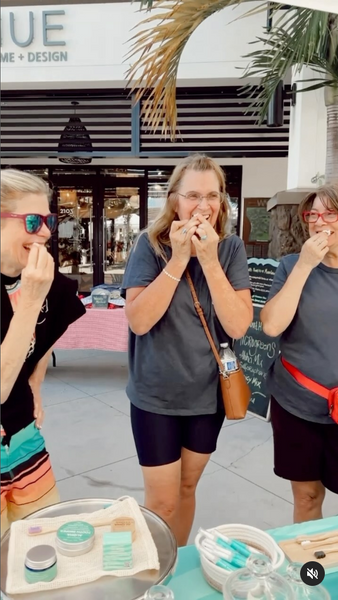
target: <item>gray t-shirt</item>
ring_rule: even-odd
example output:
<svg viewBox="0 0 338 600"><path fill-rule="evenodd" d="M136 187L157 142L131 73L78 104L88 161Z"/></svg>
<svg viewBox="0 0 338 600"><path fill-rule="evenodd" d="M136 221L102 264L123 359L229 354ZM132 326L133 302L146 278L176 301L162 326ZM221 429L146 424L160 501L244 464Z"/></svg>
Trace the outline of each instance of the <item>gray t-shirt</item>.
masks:
<svg viewBox="0 0 338 600"><path fill-rule="evenodd" d="M338 268L332 268L321 264L313 269L304 287L294 319L282 335L280 341L280 350L283 357L303 374L322 385L330 389L338 386ZM334 424L328 413L328 404L326 399L308 390L299 384L294 378L283 366L279 357L270 370L267 380L269 392L274 396L280 405L291 413L305 420L327 424ZM299 258L299 254L286 256L282 259L275 275L270 292L269 299L273 298L281 289Z"/></svg>
<svg viewBox="0 0 338 600"><path fill-rule="evenodd" d="M217 365L199 318L195 310L187 279L183 275L167 311L157 324L145 335L138 336L129 331L129 379L127 387L127 394L132 403L141 409L160 414L177 415L189 415L212 414L217 411L219 378ZM122 294L125 298L126 288L148 286L161 272L165 266L163 259L156 255L149 241L147 233L143 232L134 245L129 258L122 285ZM219 259L228 279L235 290L250 288L246 254L243 243L237 236L232 235L219 243ZM197 257L191 257L188 267L198 296L214 340L218 344L229 340L216 317L208 287ZM168 259L171 255L171 248L166 248Z"/></svg>

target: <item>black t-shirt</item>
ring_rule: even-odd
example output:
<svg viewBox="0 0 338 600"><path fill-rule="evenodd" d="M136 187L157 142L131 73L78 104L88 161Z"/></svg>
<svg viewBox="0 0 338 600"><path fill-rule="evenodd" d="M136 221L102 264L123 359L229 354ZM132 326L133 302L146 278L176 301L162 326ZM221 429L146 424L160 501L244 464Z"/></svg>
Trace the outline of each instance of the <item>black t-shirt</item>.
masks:
<svg viewBox="0 0 338 600"><path fill-rule="evenodd" d="M82 303L76 295L77 283L57 272L49 293L44 303L37 321L35 332L35 344L31 347L21 370L10 394L6 401L1 406L1 423L6 433L6 437L9 438L16 433L31 423L34 419L33 413L34 409L33 396L29 383L29 379L39 361L67 329L70 324L78 319L86 312ZM1 274L1 344L6 335L13 315L13 310L6 286L13 286L19 278L10 278Z"/></svg>

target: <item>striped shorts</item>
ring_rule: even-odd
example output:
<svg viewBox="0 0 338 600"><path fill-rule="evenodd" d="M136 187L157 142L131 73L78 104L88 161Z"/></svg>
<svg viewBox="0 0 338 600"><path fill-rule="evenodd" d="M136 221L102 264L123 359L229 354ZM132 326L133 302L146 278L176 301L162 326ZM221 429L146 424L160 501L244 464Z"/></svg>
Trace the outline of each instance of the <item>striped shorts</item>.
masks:
<svg viewBox="0 0 338 600"><path fill-rule="evenodd" d="M48 453L45 448L44 438L33 422L25 428L13 435L8 446L3 444L4 431L1 432L1 536L9 527L11 522L22 518L42 508L59 502L59 496Z"/></svg>

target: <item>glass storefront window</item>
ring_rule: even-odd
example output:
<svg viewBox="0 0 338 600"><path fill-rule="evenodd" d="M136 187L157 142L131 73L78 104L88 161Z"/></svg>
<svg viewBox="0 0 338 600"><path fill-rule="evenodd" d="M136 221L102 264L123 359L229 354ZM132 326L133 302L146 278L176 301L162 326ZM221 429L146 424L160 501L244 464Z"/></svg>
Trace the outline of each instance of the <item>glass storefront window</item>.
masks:
<svg viewBox="0 0 338 600"><path fill-rule="evenodd" d="M77 280L79 291L89 291L93 284L93 194L91 188L86 188L70 187L64 188L60 187L58 190L58 215L59 219L58 232L58 248L59 270L71 278Z"/></svg>
<svg viewBox="0 0 338 600"><path fill-rule="evenodd" d="M125 267L126 262L133 242L140 230L140 219L139 215L140 207L140 202L139 187L120 187L105 187L103 217L104 279L104 283L121 283Z"/></svg>

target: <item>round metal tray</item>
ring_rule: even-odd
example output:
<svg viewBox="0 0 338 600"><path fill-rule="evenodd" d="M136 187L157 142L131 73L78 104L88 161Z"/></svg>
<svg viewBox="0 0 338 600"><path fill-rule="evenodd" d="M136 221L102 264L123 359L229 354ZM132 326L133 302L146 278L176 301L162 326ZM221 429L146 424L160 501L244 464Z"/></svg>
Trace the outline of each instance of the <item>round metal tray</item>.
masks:
<svg viewBox="0 0 338 600"><path fill-rule="evenodd" d="M169 580L175 568L177 557L177 544L172 532L163 520L147 509L140 507L156 545L158 551L160 566L160 571L145 571L130 577L123 578L105 577L89 584L81 585L70 588L63 588L46 592L10 595L5 595L7 572L7 560L9 540L9 532L7 532L1 541L1 599L6 600L66 600L143 600L144 593L153 585L163 583ZM42 509L30 515L27 519L86 513L94 512L103 508L115 500L109 499L84 499L64 502Z"/></svg>

